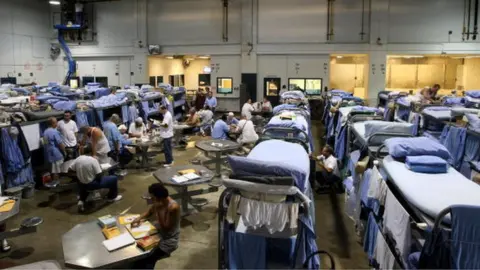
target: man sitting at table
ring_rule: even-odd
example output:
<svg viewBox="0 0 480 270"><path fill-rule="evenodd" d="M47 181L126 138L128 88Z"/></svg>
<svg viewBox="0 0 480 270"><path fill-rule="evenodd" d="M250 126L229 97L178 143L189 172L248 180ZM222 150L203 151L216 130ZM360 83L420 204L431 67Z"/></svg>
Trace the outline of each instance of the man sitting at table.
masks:
<svg viewBox="0 0 480 270"><path fill-rule="evenodd" d="M80 212L84 211L84 205L90 191L106 188L109 189L107 199L109 202L113 202L121 200L122 196L118 194L118 178L116 175L102 176L102 169L99 162L96 158L86 155L82 155L75 159L75 161L70 165L70 169L74 170L79 181L79 194L78 209Z"/></svg>
<svg viewBox="0 0 480 270"><path fill-rule="evenodd" d="M142 138L141 137L147 134L147 129L144 123L143 124L143 119L142 117L138 117L134 122L130 124L128 132L130 137Z"/></svg>
<svg viewBox="0 0 480 270"><path fill-rule="evenodd" d="M203 136L205 136L207 131L208 131L211 129L211 125L213 121L213 112L211 111L209 106L206 106L205 108L198 113L201 120L200 127L200 132L201 132Z"/></svg>
<svg viewBox="0 0 480 270"><path fill-rule="evenodd" d="M138 227L142 221L152 216L155 217L155 223L158 223L158 231L161 239L157 246L149 255L149 256L134 263L132 269L154 269L156 262L159 260L170 256L170 254L178 248L178 244L180 231L180 223L181 217L179 204L171 198L167 189L161 183L155 183L149 186L148 191L152 199L153 204L148 210L148 211L132 222L132 227Z"/></svg>
<svg viewBox="0 0 480 270"><path fill-rule="evenodd" d="M219 139L224 140L228 138L228 134L230 130L230 129L226 122L227 121L227 117L226 114L223 114L222 117L215 122L212 133L212 138L215 139Z"/></svg>
<svg viewBox="0 0 480 270"><path fill-rule="evenodd" d="M237 140L238 143L243 145L244 144L251 144L255 143L258 139L258 135L255 130L254 124L251 120L247 120L245 116L242 116L241 120L239 122L237 128L236 126L235 133L236 133L240 134Z"/></svg>
<svg viewBox="0 0 480 270"><path fill-rule="evenodd" d="M113 114L108 121L104 122L103 126L105 135L108 141L111 151L109 154L109 156L120 163L120 169L124 169L127 164L131 161L133 157L132 157L131 153L127 152L122 149L122 144L121 139L122 137L117 127L117 126L121 121L120 117L116 114Z"/></svg>
<svg viewBox="0 0 480 270"><path fill-rule="evenodd" d="M195 108L191 108L189 112L189 114L186 120L185 124L189 126L190 128L190 130L185 130L184 133L188 133L190 131L191 133L195 133L200 131L199 125L201 124L200 119L197 113Z"/></svg>
<svg viewBox="0 0 480 270"><path fill-rule="evenodd" d="M238 126L239 120L236 118L235 117L233 112L229 112L228 115L227 119L227 123L230 127L231 125L235 126Z"/></svg>

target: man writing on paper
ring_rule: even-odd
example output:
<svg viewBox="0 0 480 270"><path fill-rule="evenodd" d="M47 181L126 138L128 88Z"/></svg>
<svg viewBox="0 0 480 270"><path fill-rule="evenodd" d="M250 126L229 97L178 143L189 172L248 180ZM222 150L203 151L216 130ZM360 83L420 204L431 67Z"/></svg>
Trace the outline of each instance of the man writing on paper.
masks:
<svg viewBox="0 0 480 270"><path fill-rule="evenodd" d="M180 221L181 217L179 204L170 197L167 189L161 183L156 183L151 185L150 184L148 191L152 199L153 204L148 211L132 222L132 227L138 227L142 221L152 216L154 216L159 226L158 230L161 239L157 247L152 251L148 257L138 261L134 264L133 269L154 269L156 262L163 258L169 257L171 253L177 249L178 245L180 230Z"/></svg>
<svg viewBox="0 0 480 270"><path fill-rule="evenodd" d="M147 134L147 129L144 123L143 124L143 119L142 117L138 117L134 122L130 124L128 132L130 137L142 138L141 137Z"/></svg>

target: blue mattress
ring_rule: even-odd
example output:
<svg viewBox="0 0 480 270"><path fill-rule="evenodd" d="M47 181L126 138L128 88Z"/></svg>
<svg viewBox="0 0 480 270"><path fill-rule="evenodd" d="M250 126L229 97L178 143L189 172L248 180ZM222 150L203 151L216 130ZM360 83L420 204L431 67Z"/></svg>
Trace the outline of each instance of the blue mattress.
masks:
<svg viewBox="0 0 480 270"><path fill-rule="evenodd" d="M247 158L250 159L267 161L274 163L285 164L300 171L306 176L305 179L296 179L296 185L303 193L307 189L307 185L310 171L310 164L309 157L305 150L301 145L278 140L269 140L261 143L252 149ZM269 169L265 173L266 174L270 173Z"/></svg>
<svg viewBox="0 0 480 270"><path fill-rule="evenodd" d="M418 173L408 170L404 163L396 161L390 156L386 156L383 161L383 167L390 177L387 181L392 181L402 194L407 201L424 213L434 218L444 209L453 205L465 205L480 206L480 186L465 177L460 173L454 169L450 167L447 173L443 174L434 174Z"/></svg>
<svg viewBox="0 0 480 270"><path fill-rule="evenodd" d="M278 127L279 128L291 128L303 131L307 134L307 138L305 138L305 134L301 132L296 132L293 136L297 138L301 139L305 141L308 140L309 145L310 149L313 149L313 144L310 131L309 125L307 119L302 115L297 114L295 120L282 120L278 115L271 118L269 122L265 125L265 129ZM267 131L266 135L267 134L274 136L282 137L286 137L290 136L283 131Z"/></svg>
<svg viewBox="0 0 480 270"><path fill-rule="evenodd" d="M447 107L440 107L434 106L436 107L428 107L423 110L422 113L440 121L449 121L451 118L451 108Z"/></svg>

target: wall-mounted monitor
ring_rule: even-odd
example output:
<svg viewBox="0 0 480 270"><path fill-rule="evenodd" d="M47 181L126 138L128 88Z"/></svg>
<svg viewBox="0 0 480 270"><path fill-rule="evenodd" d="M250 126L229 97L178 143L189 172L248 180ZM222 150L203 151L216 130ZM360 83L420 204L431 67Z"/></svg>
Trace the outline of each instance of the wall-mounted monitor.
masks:
<svg viewBox="0 0 480 270"><path fill-rule="evenodd" d="M233 78L231 77L217 77L217 93L224 94L229 94L233 93Z"/></svg>
<svg viewBox="0 0 480 270"><path fill-rule="evenodd" d="M308 95L319 95L321 94L322 86L322 79L320 78L289 78L288 82L289 84L289 90L298 90L303 91Z"/></svg>
<svg viewBox="0 0 480 270"><path fill-rule="evenodd" d="M95 82L100 83L101 87L108 87L108 77L95 77Z"/></svg>
<svg viewBox="0 0 480 270"><path fill-rule="evenodd" d="M0 84L17 84L17 80L16 77L2 77L0 80Z"/></svg>

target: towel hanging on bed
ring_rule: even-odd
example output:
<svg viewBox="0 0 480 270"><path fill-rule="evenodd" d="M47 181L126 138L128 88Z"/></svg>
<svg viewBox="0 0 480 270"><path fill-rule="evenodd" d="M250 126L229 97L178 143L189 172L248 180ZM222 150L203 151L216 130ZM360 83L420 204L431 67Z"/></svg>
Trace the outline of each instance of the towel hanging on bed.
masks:
<svg viewBox="0 0 480 270"><path fill-rule="evenodd" d="M465 148L466 135L467 133L466 128L460 128L452 126L445 126L440 139L440 142L447 148L451 155L451 159L449 159L450 164L458 170L462 163L462 158L464 154ZM442 136L446 133L445 137Z"/></svg>

